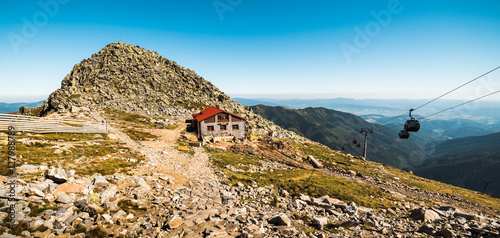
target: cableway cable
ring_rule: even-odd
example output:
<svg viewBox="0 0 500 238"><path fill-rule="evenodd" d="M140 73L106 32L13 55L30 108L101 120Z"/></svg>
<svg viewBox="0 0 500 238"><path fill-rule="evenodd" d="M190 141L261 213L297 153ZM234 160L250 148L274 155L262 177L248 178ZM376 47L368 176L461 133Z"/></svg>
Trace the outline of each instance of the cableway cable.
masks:
<svg viewBox="0 0 500 238"><path fill-rule="evenodd" d="M421 108L443 97L465 86L487 75L499 69L500 67L500 66L497 67L473 79L449 91L434 99L433 99L426 103L414 109L416 110Z"/></svg>
<svg viewBox="0 0 500 238"><path fill-rule="evenodd" d="M481 99L492 95L500 92L500 90L496 90L498 91L495 91L486 95L484 95L480 97L474 99L457 105L440 111L426 116L420 119L425 119L432 116L439 114L464 105Z"/></svg>
<svg viewBox="0 0 500 238"><path fill-rule="evenodd" d="M416 110L421 108L445 96L469 84L493 72L499 69L500 69L500 66L499 66L495 68L461 85L437 97L419 106L412 110ZM408 114L406 112L402 114L391 118L387 120L380 123L379 124L383 125L388 122ZM446 109L446 111L462 105L464 104L462 104L456 106L452 108ZM489 96L498 92L499 91L484 96L484 97ZM477 100L483 98L483 97L479 97L481 98L474 99Z"/></svg>

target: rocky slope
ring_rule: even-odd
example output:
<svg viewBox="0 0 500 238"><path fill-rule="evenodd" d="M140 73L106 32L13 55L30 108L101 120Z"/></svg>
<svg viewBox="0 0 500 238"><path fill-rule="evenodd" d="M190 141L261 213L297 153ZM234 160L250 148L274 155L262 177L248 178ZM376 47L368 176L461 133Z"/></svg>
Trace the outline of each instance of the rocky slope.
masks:
<svg viewBox="0 0 500 238"><path fill-rule="evenodd" d="M51 94L43 107L42 116L52 112L70 110L81 107L92 108L110 108L142 114L165 115L169 109L190 109L190 113L212 106L238 114L246 118L253 127L263 133L270 129L287 138L303 139L295 134L282 129L271 122L254 113L247 107L235 102L211 83L198 75L193 71L179 65L175 62L165 58L153 51L120 42L108 45L91 57L74 66L73 70L65 77L61 84L61 88Z"/></svg>

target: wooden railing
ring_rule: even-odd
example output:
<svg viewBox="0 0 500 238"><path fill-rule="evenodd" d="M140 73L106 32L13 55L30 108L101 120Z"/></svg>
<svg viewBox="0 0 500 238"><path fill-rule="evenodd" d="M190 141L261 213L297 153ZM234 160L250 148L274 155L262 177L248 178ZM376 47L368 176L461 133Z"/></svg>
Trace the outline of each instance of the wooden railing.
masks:
<svg viewBox="0 0 500 238"><path fill-rule="evenodd" d="M41 133L107 133L108 127L107 122L100 123L82 120L66 119L50 118L26 116L22 115L0 114L0 131L7 131L10 126L14 127L16 131L22 132Z"/></svg>

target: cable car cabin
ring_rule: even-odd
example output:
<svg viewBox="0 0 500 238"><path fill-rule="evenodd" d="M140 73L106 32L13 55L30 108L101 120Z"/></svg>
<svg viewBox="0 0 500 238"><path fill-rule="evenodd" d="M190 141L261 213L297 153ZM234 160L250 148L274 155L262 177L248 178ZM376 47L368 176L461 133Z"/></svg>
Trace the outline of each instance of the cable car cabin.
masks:
<svg viewBox="0 0 500 238"><path fill-rule="evenodd" d="M405 130L401 130L399 134L399 137L403 139L408 139L409 137L409 132Z"/></svg>
<svg viewBox="0 0 500 238"><path fill-rule="evenodd" d="M416 132L420 129L420 125L418 120L412 119L411 120L407 120L404 126L404 129L408 132Z"/></svg>

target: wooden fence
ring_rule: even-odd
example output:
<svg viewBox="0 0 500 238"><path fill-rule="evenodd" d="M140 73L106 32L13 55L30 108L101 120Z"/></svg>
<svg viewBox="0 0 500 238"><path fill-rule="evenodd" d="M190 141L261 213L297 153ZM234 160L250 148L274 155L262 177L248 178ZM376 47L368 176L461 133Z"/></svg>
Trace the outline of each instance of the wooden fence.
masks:
<svg viewBox="0 0 500 238"><path fill-rule="evenodd" d="M7 131L10 126L14 127L16 131L22 132L41 133L104 133L108 134L108 127L107 122L101 123L82 120L49 118L26 116L22 115L0 114L0 131Z"/></svg>

